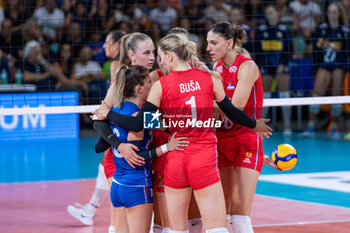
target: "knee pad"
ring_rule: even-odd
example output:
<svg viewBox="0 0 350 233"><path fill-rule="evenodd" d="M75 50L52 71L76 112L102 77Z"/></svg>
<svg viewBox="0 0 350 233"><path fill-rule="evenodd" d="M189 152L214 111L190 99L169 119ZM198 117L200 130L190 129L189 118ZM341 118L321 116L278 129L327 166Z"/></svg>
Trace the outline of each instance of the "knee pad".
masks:
<svg viewBox="0 0 350 233"><path fill-rule="evenodd" d="M333 116L340 116L342 111L342 105L340 104L333 104L331 108L332 117Z"/></svg>
<svg viewBox="0 0 350 233"><path fill-rule="evenodd" d="M229 233L229 232L226 227L220 227L218 228L214 228L206 230L206 233Z"/></svg>

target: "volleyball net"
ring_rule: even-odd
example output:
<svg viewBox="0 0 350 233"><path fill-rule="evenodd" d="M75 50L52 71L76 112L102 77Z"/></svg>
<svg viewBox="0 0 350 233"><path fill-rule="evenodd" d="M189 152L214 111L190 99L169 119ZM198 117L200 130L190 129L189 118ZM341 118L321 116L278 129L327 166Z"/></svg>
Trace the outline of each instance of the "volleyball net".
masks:
<svg viewBox="0 0 350 233"><path fill-rule="evenodd" d="M350 85L349 62L350 32L347 26L346 12L350 12L345 0L335 4L326 1L303 3L299 1L241 1L239 5L232 1L124 1L105 0L61 1L39 1L36 5L31 1L0 1L0 11L4 11L4 18L1 22L0 67L0 122L8 128L13 116L27 115L27 119L35 119L31 115L43 114L56 115L79 113L80 122L86 121L87 125L91 125L91 121L86 116L95 110L104 98L108 87L111 61L117 58L110 55L105 44L107 35L113 30L121 30L126 33L141 32L151 37L155 45L172 27L184 27L189 33L189 39L196 43L198 55L210 68L214 64L207 51L206 37L210 27L219 22L226 21L236 25L241 25L246 32L248 42L243 45L258 65L262 74L265 95L264 107L273 107L264 111L264 117L272 118L274 126L284 121L284 115L290 115L290 121L298 121L298 129L305 128L310 114L322 112L321 118L331 122L335 114L343 127L337 127L342 131L350 130L347 120L350 109ZM327 26L335 23L339 26L331 28ZM317 79L326 81L315 84ZM159 68L155 61L153 69ZM285 110L287 106L292 106L291 110ZM335 21L332 12L338 16Z"/></svg>

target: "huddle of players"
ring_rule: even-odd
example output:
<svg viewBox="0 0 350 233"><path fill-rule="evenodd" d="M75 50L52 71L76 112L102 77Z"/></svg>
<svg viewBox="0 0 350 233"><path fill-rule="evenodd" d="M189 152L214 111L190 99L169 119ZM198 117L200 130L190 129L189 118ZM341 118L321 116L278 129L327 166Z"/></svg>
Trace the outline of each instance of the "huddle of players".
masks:
<svg viewBox="0 0 350 233"><path fill-rule="evenodd" d="M100 152L112 145L112 153L107 153L105 161L105 170L115 164L115 171L111 188L111 201L117 212L116 216L115 227L110 227L110 231L123 232L149 232L153 207L152 184L158 201L155 215L160 214L162 232L188 232L188 210L193 192L206 232L253 232L249 217L257 180L263 165L262 135L268 137L272 130L265 124L266 120L261 119L261 114L263 95L261 75L257 66L251 59L237 53L234 46L242 44L246 39L245 31L228 23L220 23L213 26L208 33L208 51L212 59L216 63L214 68L217 72L211 71L197 58L195 45L189 41L184 30L176 28L158 43L158 62L162 70L155 71L152 75L153 81L148 74L147 68L138 65L154 54L154 47L143 49L152 40L142 33L134 33L124 36L120 41L120 59L115 81L100 108L94 112L94 118L100 120L107 119L107 121L96 121L94 127L102 135L96 146ZM153 112L161 108L174 121L181 120L176 116L190 112L193 118L204 121L213 117L214 110L225 127L217 128L216 135L213 128L208 129L171 127L168 132L154 131L152 149L147 151L147 145L150 139L149 131L143 129L143 113L149 111ZM195 86L184 91L177 87L191 83ZM155 172L152 181L150 160L152 159ZM202 231L202 224L189 224L200 227L198 233ZM221 184L218 164L220 169L223 184ZM234 107L235 105L244 110L246 113ZM137 156L132 149L138 149ZM112 175L106 173L107 179Z"/></svg>

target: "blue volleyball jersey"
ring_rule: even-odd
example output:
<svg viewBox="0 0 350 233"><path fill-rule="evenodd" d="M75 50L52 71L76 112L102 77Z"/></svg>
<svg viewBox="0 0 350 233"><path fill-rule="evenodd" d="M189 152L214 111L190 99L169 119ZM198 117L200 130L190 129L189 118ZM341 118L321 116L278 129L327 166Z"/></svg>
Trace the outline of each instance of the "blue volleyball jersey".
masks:
<svg viewBox="0 0 350 233"><path fill-rule="evenodd" d="M135 169L131 167L121 154L117 150L116 148L113 148L113 152L116 169L113 179L118 183L122 185L138 187L136 186L152 186L151 167L151 163L147 162L142 166L135 166ZM127 101L123 101L120 109L115 106L112 110L118 113L125 115L132 115L140 110L136 104ZM110 125L113 132L123 143L127 143L128 141L127 139L129 131L123 128L119 127L115 125ZM141 151L146 151L151 137L150 136L149 131L145 130L142 144Z"/></svg>
<svg viewBox="0 0 350 233"><path fill-rule="evenodd" d="M341 25L333 29L330 25L324 23L319 25L316 30L313 37L314 38L313 43L313 64L320 67L330 65L336 66L339 68L345 68L347 61L347 55L346 53L349 48L349 41L348 37L349 33L349 29L347 26ZM327 40L329 42L341 49L335 50L331 48L323 48L324 44Z"/></svg>
<svg viewBox="0 0 350 233"><path fill-rule="evenodd" d="M259 67L277 67L281 64L288 65L292 55L293 50L293 46L291 37L290 32L287 26L283 24L279 24L275 26L268 26L267 23L259 26L256 32L254 43L253 51L252 51L255 55L255 60Z"/></svg>

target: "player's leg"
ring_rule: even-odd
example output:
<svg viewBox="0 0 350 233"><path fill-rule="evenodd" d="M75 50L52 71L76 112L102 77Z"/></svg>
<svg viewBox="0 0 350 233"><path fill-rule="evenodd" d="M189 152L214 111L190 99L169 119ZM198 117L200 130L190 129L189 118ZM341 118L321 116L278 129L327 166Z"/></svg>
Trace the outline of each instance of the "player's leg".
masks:
<svg viewBox="0 0 350 233"><path fill-rule="evenodd" d="M105 196L107 195L109 191L109 187L107 179L105 175L103 163L106 155L106 151L102 158L101 163L99 163L98 171L98 175L97 175L95 188L93 193L90 199L89 203L83 206L77 207L70 205L67 208L67 210L70 215L78 220L85 225L92 225L93 223L93 217L94 217L97 210Z"/></svg>
<svg viewBox="0 0 350 233"><path fill-rule="evenodd" d="M171 230L174 231L187 231L188 225L188 210L190 202L191 197L192 189L191 187L181 188L174 188L167 186L165 186L165 190L166 204L168 210L169 224Z"/></svg>
<svg viewBox="0 0 350 233"><path fill-rule="evenodd" d="M273 80L273 76L269 74L264 74L266 75L262 75L263 91L264 99L272 98L271 97L271 88ZM262 116L263 118L267 118L268 112L269 112L269 108L268 107L264 107L263 109Z"/></svg>
<svg viewBox="0 0 350 233"><path fill-rule="evenodd" d="M329 85L331 78L331 74L328 70L324 69L318 69L315 76L315 82L314 86L313 97L317 97L322 96L325 94L325 90ZM303 136L312 136L315 128L315 122L318 114L320 110L320 106L318 105L310 105L309 108L309 118L308 125L306 130L303 134Z"/></svg>
<svg viewBox="0 0 350 233"><path fill-rule="evenodd" d="M225 200L227 216L227 226L229 227L230 223L231 225L230 211L232 202L231 199L232 194L233 170L233 166L228 166L224 167L221 167L219 168L220 172L221 181L223 189Z"/></svg>
<svg viewBox="0 0 350 233"><path fill-rule="evenodd" d="M220 181L216 183L202 189L194 190L194 195L198 204L199 209L204 223L204 227L206 230L206 232L212 232L210 231L228 233L226 226L226 212L225 201L221 182Z"/></svg>
<svg viewBox="0 0 350 233"><path fill-rule="evenodd" d="M332 75L332 95L334 96L338 96L342 95L342 92L343 82L345 74L343 69L338 68L333 70ZM332 119L333 123L331 131L332 135L333 138L338 139L340 138L340 135L338 131L338 126L342 109L342 105L340 104L333 104L332 107L331 111L332 115Z"/></svg>
<svg viewBox="0 0 350 233"><path fill-rule="evenodd" d="M257 171L249 168L239 167L235 167L234 171L232 203L231 210L231 216L233 224L233 228L235 233L252 233L253 229L251 223L250 215L254 197L256 186L260 173Z"/></svg>
<svg viewBox="0 0 350 233"><path fill-rule="evenodd" d="M203 225L201 217L198 206L195 200L193 192L192 191L191 197L188 214L188 225L189 233L202 233L203 231Z"/></svg>
<svg viewBox="0 0 350 233"><path fill-rule="evenodd" d="M277 79L279 92L279 97L282 98L290 98L289 84L289 80L290 76L289 73L282 73L277 75ZM291 116L292 106L284 106L280 108L282 108L282 112L284 124L284 134L288 134L287 135L291 134Z"/></svg>
<svg viewBox="0 0 350 233"><path fill-rule="evenodd" d="M109 229L109 233L128 233L128 226L127 221L125 208L123 207L115 208L110 200L110 209L111 217ZM112 186L113 178L114 177L110 177L108 180L110 187Z"/></svg>
<svg viewBox="0 0 350 233"><path fill-rule="evenodd" d="M149 233L152 219L153 203L147 203L149 204L144 204L135 206L128 208L126 208L127 217L127 221L129 228L129 233Z"/></svg>

